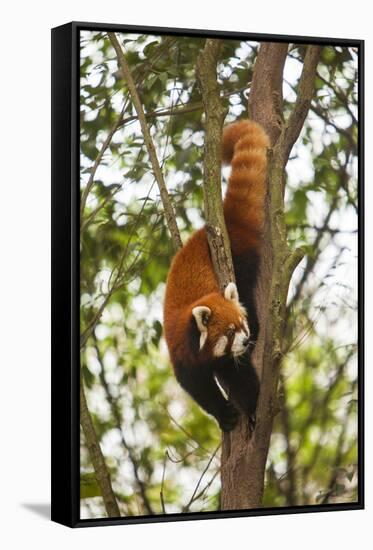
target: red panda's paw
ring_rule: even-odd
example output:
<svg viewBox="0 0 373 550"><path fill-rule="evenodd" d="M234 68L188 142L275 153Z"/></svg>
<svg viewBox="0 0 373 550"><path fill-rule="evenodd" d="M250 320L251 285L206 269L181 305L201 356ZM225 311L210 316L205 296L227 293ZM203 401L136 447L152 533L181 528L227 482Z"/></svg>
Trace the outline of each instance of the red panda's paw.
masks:
<svg viewBox="0 0 373 550"><path fill-rule="evenodd" d="M233 430L236 426L238 422L240 414L238 411L230 401L227 401L225 406L218 420L220 428L224 432L229 432Z"/></svg>

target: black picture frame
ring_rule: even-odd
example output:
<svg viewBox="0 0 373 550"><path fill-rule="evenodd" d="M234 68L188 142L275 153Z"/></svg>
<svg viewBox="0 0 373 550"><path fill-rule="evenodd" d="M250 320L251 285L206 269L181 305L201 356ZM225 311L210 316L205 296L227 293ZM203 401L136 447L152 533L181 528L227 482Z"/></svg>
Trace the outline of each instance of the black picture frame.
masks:
<svg viewBox="0 0 373 550"><path fill-rule="evenodd" d="M52 29L52 272L52 455L51 516L52 520L70 527L83 527L105 525L193 520L200 519L242 517L344 510L364 509L364 205L364 40L244 33L209 30L197 30L80 22L72 22ZM353 503L332 504L230 511L96 519L80 519L79 512L79 388L80 384L79 363L79 202L80 198L79 181L79 35L82 30L129 32L195 37L230 38L246 40L352 46L358 49L359 57L359 114L358 160L359 195L358 250L359 255L358 294L358 365L359 370L358 393L358 438L359 458L358 501Z"/></svg>

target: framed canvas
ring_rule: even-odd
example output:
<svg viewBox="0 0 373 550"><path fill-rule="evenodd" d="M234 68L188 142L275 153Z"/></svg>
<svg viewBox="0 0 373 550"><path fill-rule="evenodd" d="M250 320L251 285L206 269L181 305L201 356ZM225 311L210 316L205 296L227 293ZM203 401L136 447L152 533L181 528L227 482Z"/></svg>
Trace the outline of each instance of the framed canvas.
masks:
<svg viewBox="0 0 373 550"><path fill-rule="evenodd" d="M363 41L337 38L319 38L70 22L52 31L52 519L71 527L355 509L364 507L363 418L364 399L363 342Z"/></svg>

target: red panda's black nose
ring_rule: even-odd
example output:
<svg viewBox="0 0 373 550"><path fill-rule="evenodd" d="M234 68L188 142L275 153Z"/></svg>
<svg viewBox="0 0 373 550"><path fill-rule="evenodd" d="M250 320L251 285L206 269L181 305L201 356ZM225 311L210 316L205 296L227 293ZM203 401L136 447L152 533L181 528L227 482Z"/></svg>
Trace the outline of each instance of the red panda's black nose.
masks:
<svg viewBox="0 0 373 550"><path fill-rule="evenodd" d="M249 345L250 340L249 338L245 338L243 341L243 344L245 347Z"/></svg>

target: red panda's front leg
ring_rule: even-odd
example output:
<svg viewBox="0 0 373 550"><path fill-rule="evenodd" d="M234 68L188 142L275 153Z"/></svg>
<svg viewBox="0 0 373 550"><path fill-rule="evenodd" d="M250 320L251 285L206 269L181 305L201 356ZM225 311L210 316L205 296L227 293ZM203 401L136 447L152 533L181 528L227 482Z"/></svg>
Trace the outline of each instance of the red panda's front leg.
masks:
<svg viewBox="0 0 373 550"><path fill-rule="evenodd" d="M239 411L252 420L255 420L255 415L260 385L256 371L252 364L251 359L249 349L246 353L240 356L236 363L232 360L227 364L220 365L214 370L219 381L227 392L230 400Z"/></svg>
<svg viewBox="0 0 373 550"><path fill-rule="evenodd" d="M224 398L215 380L213 372L209 365L199 365L192 368L178 363L175 367L176 377L179 383L204 410L215 417L221 429L226 432L230 431L236 426L239 416L238 412L232 403Z"/></svg>

